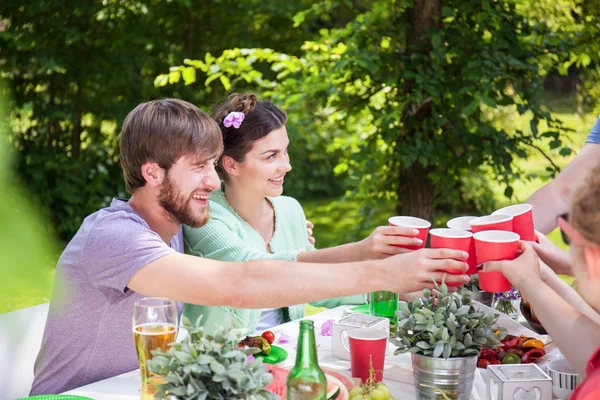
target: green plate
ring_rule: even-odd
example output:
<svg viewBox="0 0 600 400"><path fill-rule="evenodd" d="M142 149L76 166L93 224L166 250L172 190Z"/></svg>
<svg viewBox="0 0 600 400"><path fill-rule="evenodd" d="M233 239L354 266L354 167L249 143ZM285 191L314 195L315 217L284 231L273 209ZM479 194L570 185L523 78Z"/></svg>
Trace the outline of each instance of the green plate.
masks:
<svg viewBox="0 0 600 400"><path fill-rule="evenodd" d="M288 352L284 349L278 346L271 345L271 350L268 356L262 353L255 354L254 356L262 358L264 363L271 364L277 364L285 360L288 356Z"/></svg>
<svg viewBox="0 0 600 400"><path fill-rule="evenodd" d="M49 395L41 395L24 398L18 399L19 400L94 400L92 398L73 395L61 395L51 394Z"/></svg>

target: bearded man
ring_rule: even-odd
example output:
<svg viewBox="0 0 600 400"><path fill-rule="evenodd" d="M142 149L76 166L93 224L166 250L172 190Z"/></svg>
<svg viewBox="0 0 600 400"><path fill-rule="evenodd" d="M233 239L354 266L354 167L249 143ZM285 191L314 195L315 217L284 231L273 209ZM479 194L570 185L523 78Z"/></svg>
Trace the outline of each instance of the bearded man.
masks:
<svg viewBox="0 0 600 400"><path fill-rule="evenodd" d="M121 162L130 199L114 199L109 206L88 216L58 261L52 298L40 352L36 361L32 395L63 392L138 368L131 323L134 302L145 296L168 297L182 303L249 308L283 307L327 298L353 295L378 290L408 293L432 286L432 278L441 281L444 269L467 271L466 252L442 249L426 249L378 260L339 264L302 263L268 260L228 263L183 254L182 224L200 228L209 218L208 194L221 186L214 166L223 149L221 132L216 122L192 104L176 99L163 99L140 104L125 118L120 139ZM450 279L468 281L468 276L453 275Z"/></svg>

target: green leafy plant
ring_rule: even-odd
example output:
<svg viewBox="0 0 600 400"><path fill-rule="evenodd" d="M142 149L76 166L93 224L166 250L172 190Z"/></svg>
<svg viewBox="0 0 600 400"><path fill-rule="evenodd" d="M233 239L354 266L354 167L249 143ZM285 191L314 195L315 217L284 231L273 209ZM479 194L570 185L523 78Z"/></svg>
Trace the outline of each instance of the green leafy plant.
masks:
<svg viewBox="0 0 600 400"><path fill-rule="evenodd" d="M206 335L198 323L193 328L188 318L183 317L183 327L189 334L181 343L173 343L167 351L155 350L153 360L148 361L148 371L164 376L166 383L157 385L156 399L238 399L242 400L275 399L274 395L264 389L272 380L272 376L267 371L260 358L253 359L250 356L259 352L258 348L238 348L242 330L223 327L217 329L213 335Z"/></svg>
<svg viewBox="0 0 600 400"><path fill-rule="evenodd" d="M411 303L401 302L398 314L398 328L392 342L398 346L395 354L408 352L438 358L477 356L483 347L493 348L498 346L500 342L506 335L506 331L502 329L492 329L498 318L498 314L488 313L477 311L471 304L472 292L456 293L449 293L446 285L442 284L432 291L426 288L423 292L424 298L415 300Z"/></svg>

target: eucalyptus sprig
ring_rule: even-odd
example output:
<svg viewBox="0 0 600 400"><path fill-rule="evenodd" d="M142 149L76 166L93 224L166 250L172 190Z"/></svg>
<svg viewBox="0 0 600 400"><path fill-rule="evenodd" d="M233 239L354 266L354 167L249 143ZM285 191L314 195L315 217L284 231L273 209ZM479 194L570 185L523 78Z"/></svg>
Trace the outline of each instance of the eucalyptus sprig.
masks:
<svg viewBox="0 0 600 400"><path fill-rule="evenodd" d="M399 322L396 334L391 340L398 348L394 354L409 352L438 358L465 357L478 355L483 347L493 348L499 346L501 341L506 335L505 329L492 329L500 314L489 313L478 311L471 305L472 292L466 291L461 294L455 293L449 293L447 286L443 283L431 292L428 288L423 291L424 298L419 298L410 303L402 302L397 313Z"/></svg>
<svg viewBox="0 0 600 400"><path fill-rule="evenodd" d="M181 328L186 329L189 334L181 343L173 343L166 352L157 349L152 360L148 360L148 370L153 373L163 375L166 383L157 385L156 399L237 399L242 400L275 399L278 398L263 388L272 381L272 376L267 371L260 358L252 360L250 356L261 351L256 348L239 348L238 344L244 331L238 329L230 329L227 325L217 329L213 335L205 334L198 320L194 327L184 315Z"/></svg>

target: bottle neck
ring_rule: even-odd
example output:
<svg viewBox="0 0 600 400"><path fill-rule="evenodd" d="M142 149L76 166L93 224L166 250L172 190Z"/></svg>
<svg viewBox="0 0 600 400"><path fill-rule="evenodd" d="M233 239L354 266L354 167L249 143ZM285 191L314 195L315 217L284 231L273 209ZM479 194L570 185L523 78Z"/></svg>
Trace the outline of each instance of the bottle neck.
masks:
<svg viewBox="0 0 600 400"><path fill-rule="evenodd" d="M301 325L296 358L296 366L300 366L304 368L314 366L318 366L317 355L314 331L314 327L304 326Z"/></svg>

